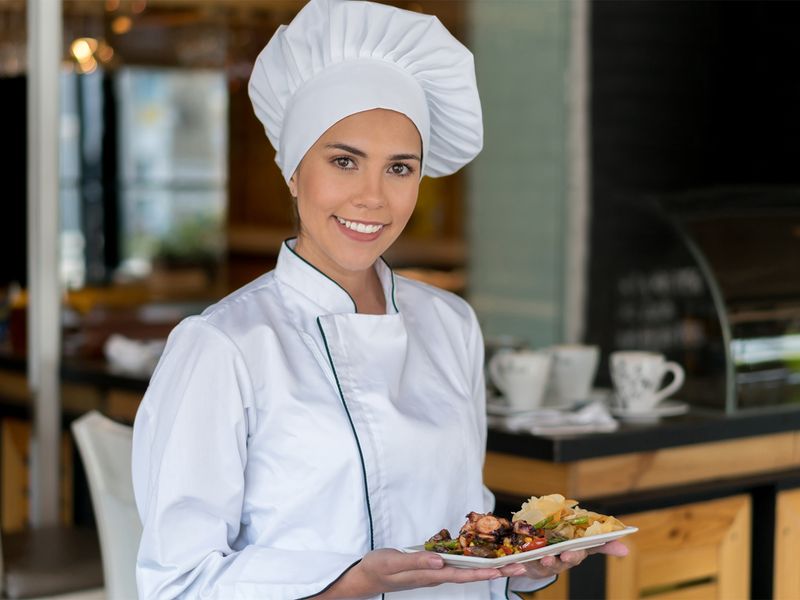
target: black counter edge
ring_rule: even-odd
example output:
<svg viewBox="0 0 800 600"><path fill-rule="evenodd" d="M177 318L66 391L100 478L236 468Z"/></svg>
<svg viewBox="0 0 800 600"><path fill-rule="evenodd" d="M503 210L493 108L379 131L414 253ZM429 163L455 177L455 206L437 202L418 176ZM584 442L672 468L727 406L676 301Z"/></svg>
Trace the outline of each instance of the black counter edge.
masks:
<svg viewBox="0 0 800 600"><path fill-rule="evenodd" d="M650 451L673 447L780 433L800 429L800 407L759 413L745 413L732 415L702 414L694 415L689 419L666 419L654 425L631 427L623 426L616 432L588 434L578 436L549 437L520 433L512 433L490 428L487 441L487 450L525 457L556 462L567 462L623 454Z"/></svg>

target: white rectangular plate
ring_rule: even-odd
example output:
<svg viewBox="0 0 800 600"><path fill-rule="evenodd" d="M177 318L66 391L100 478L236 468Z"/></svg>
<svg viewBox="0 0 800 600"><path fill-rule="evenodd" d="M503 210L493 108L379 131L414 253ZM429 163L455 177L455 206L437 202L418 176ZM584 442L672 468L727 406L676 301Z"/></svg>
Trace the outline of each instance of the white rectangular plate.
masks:
<svg viewBox="0 0 800 600"><path fill-rule="evenodd" d="M629 526L624 529L608 533L570 540L543 547L536 550L529 551L497 558L487 558L439 553L446 563L453 566L464 568L474 568L499 567L510 564L527 562L540 559L545 556L557 555L564 551L584 549L598 546L636 532L638 527ZM402 552L409 553L424 551L424 544L401 549Z"/></svg>

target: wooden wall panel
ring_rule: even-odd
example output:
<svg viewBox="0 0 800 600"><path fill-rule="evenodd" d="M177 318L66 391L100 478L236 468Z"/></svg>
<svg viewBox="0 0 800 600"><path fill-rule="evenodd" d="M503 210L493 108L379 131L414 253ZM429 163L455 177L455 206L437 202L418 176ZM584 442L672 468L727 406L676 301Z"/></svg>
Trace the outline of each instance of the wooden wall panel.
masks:
<svg viewBox="0 0 800 600"><path fill-rule="evenodd" d="M0 425L0 437L2 441L0 449L0 495L2 502L0 509L0 526L4 532L8 532L23 529L29 525L30 467L30 450L31 422L18 419L5 418ZM68 524L73 521L73 482L74 478L72 458L72 449L69 435L65 432L62 436L61 445L60 490L60 509L62 522Z"/></svg>
<svg viewBox="0 0 800 600"><path fill-rule="evenodd" d="M138 408L143 396L140 392L113 389L108 392L106 399L106 407L105 414L109 417L127 423L133 423Z"/></svg>
<svg viewBox="0 0 800 600"><path fill-rule="evenodd" d="M676 447L647 452L635 453L590 459L569 463L557 463L488 451L484 469L484 481L493 490L524 496L547 494L557 492L580 499L595 498L699 482L704 482L800 467L800 453L797 447L799 438L796 432L783 433Z"/></svg>
<svg viewBox="0 0 800 600"><path fill-rule="evenodd" d="M0 371L0 393L4 403L9 403L26 405L30 403L32 399L32 395L29 388L26 375L24 373L8 371Z"/></svg>
<svg viewBox="0 0 800 600"><path fill-rule="evenodd" d="M651 600L707 600L720 597L718 587L713 581L712 583L693 585L689 587L676 589L672 591L655 594L647 597Z"/></svg>
<svg viewBox="0 0 800 600"><path fill-rule="evenodd" d="M548 462L495 452L487 452L484 468L484 482L490 489L520 496L543 495L557 492L567 494L572 487L569 483L569 464Z"/></svg>
<svg viewBox="0 0 800 600"><path fill-rule="evenodd" d="M748 495L740 496L621 516L624 523L640 527L640 532L624 539L630 550L629 556L622 558L609 557L607 564L606 597L621 600L648 597L672 600L694 598L733 600L747 598L749 593L751 500Z"/></svg>
<svg viewBox="0 0 800 600"><path fill-rule="evenodd" d="M797 564L800 559L800 489L779 492L776 503L775 551L774 588L774 600L794 600L800 597L800 569Z"/></svg>
<svg viewBox="0 0 800 600"><path fill-rule="evenodd" d="M578 498L597 497L703 481L710 481L750 474L780 470L800 466L795 449L795 432L784 433L663 449L654 451L585 460L575 463L573 480L575 486L569 493Z"/></svg>
<svg viewBox="0 0 800 600"><path fill-rule="evenodd" d="M527 600L568 600L569 596L569 573L562 573L558 578L556 582L540 591L526 594L520 594Z"/></svg>

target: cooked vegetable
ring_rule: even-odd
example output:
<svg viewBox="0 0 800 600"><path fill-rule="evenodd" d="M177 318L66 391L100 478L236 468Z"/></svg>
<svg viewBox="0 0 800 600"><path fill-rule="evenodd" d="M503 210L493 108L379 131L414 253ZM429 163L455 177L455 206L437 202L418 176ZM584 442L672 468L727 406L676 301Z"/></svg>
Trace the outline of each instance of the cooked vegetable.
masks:
<svg viewBox="0 0 800 600"><path fill-rule="evenodd" d="M430 538L424 545L426 550L443 553L461 553L461 548L458 539L452 539L448 529L442 529L441 531Z"/></svg>
<svg viewBox="0 0 800 600"><path fill-rule="evenodd" d="M533 525L534 529L541 529L543 528L550 523L553 519L553 515L550 515Z"/></svg>

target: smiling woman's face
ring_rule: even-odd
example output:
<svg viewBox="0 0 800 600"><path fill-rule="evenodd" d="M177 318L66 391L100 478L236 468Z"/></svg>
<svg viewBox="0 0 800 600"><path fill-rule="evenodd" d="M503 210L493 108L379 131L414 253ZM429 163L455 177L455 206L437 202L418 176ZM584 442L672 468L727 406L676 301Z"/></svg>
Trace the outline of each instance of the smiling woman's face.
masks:
<svg viewBox="0 0 800 600"><path fill-rule="evenodd" d="M291 192L297 199L300 227L296 249L297 253L333 278L348 277L371 268L375 261L397 238L407 223L415 207L419 187L422 150L420 136L415 126L406 116L390 110L374 109L346 117L327 130L307 152L289 183Z"/></svg>

